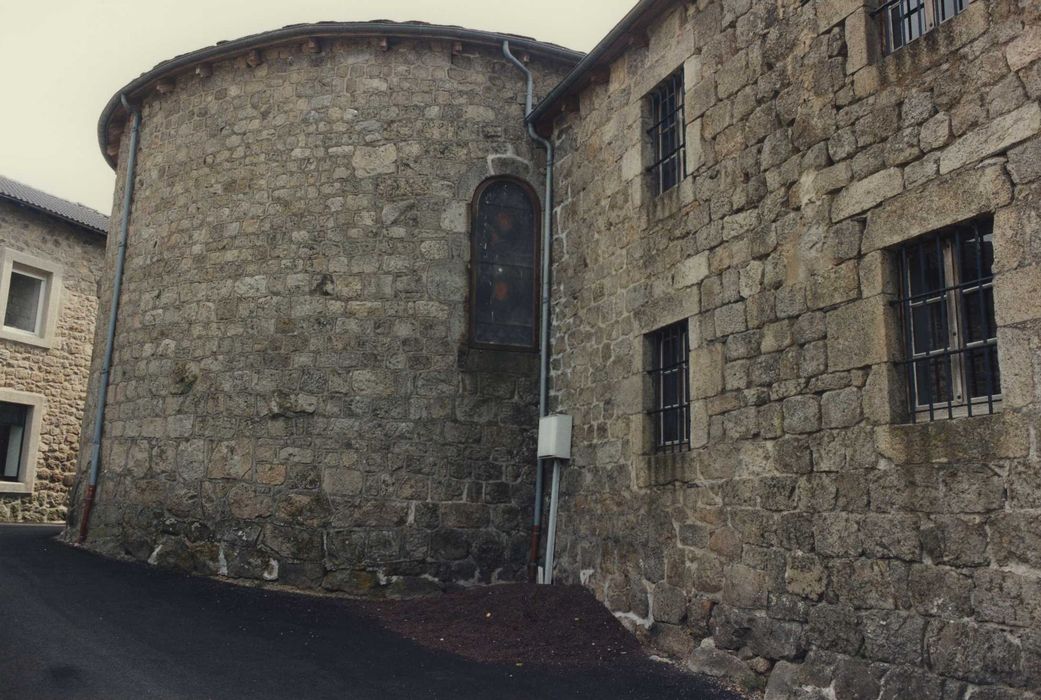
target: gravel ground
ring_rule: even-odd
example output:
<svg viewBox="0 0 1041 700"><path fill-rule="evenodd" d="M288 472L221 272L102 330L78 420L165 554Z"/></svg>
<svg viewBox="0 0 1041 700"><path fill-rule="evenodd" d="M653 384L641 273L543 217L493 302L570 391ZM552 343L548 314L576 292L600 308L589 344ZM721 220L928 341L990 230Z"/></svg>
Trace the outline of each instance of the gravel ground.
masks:
<svg viewBox="0 0 1041 700"><path fill-rule="evenodd" d="M428 647L445 650L476 661L554 665L596 665L643 658L644 654L637 640L584 588L573 586L541 586L518 584L479 588L433 598L365 604L361 607L393 630Z"/></svg>

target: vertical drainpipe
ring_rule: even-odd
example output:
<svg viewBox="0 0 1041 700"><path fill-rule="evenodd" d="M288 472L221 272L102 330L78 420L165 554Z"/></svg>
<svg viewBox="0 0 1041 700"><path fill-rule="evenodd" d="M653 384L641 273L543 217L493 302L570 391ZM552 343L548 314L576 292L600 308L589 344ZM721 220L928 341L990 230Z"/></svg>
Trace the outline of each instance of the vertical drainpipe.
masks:
<svg viewBox="0 0 1041 700"><path fill-rule="evenodd" d="M550 351L550 310L553 189L554 148L550 141L541 137L528 119L533 109L534 84L532 75L525 65L512 54L508 40L503 42L503 55L525 74L527 85L525 119L530 137L546 150L546 178L544 195L541 256L542 270L539 390L539 418L548 416L548 407ZM539 459L537 463L534 510L529 558L529 580L534 580L537 569L541 533L544 484L544 461Z"/></svg>
<svg viewBox="0 0 1041 700"><path fill-rule="evenodd" d="M96 403L89 466L89 475L77 541L80 545L86 540L90 517L94 506L100 469L101 445L118 312L125 264L126 249L134 186L141 119L140 109L131 106L123 94L121 98L124 109L133 118L124 188L121 226L119 234L111 305L101 372Z"/></svg>

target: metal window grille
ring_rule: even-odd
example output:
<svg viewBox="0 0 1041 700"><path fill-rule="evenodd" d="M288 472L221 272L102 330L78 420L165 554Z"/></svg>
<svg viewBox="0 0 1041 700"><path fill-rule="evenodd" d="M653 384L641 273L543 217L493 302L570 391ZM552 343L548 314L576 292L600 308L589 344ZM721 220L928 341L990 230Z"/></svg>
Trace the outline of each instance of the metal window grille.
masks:
<svg viewBox="0 0 1041 700"><path fill-rule="evenodd" d="M946 229L913 242L900 250L901 297L898 301L905 340L905 358L901 363L906 375L910 412L914 422L994 413L1001 400L1001 380L998 362L993 286L993 252L992 219L987 219Z"/></svg>
<svg viewBox="0 0 1041 700"><path fill-rule="evenodd" d="M655 448L657 452L677 452L690 448L690 415L689 346L688 323L684 321L658 330L651 334L652 366L649 371L652 380L654 401L650 414L653 420Z"/></svg>
<svg viewBox="0 0 1041 700"><path fill-rule="evenodd" d="M939 24L955 16L965 10L972 0L889 0L882 3L874 13L880 24L884 53L889 54L905 46L934 28Z"/></svg>
<svg viewBox="0 0 1041 700"><path fill-rule="evenodd" d="M685 175L686 164L685 159L684 77L682 68L664 81L650 94L652 125L647 131L652 147L653 163L648 169L655 197L678 185Z"/></svg>

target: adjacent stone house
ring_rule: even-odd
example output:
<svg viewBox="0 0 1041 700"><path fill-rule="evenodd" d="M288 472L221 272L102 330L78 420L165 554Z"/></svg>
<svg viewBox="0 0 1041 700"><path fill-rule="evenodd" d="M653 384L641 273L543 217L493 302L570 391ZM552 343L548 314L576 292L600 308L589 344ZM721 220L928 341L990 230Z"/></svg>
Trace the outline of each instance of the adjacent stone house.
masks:
<svg viewBox="0 0 1041 700"><path fill-rule="evenodd" d="M972 698L1034 698L1041 685L1041 362L1041 4L1030 0L886 4L852 0L701 0L694 2L643 2L538 109L536 116L557 143L552 385L556 409L575 415L575 459L563 478L559 566L566 579L588 585L614 611L646 631L651 643L709 672L770 673L771 697L955 698L979 685Z"/></svg>
<svg viewBox="0 0 1041 700"><path fill-rule="evenodd" d="M120 91L143 117L127 259L102 448L102 475L88 545L100 551L201 572L354 593L402 594L445 584L517 580L523 576L533 493L539 212L553 208L551 405L575 418L573 461L563 471L557 577L587 586L657 648L701 670L769 684L769 698L1035 698L1041 683L1041 304L1041 7L1033 0L644 0L587 56L518 37L412 23L302 25L218 45L162 64ZM555 145L553 202L542 199L543 155L526 134L523 76L502 54L507 41L534 74L540 103L528 122ZM125 188L130 118L117 95L101 116L100 141ZM101 302L108 308L113 280L104 279Z"/></svg>
<svg viewBox="0 0 1041 700"><path fill-rule="evenodd" d="M97 283L102 271L107 217L85 207L68 202L0 176L0 402L0 522L59 522L65 519L68 491L75 473L97 306Z"/></svg>

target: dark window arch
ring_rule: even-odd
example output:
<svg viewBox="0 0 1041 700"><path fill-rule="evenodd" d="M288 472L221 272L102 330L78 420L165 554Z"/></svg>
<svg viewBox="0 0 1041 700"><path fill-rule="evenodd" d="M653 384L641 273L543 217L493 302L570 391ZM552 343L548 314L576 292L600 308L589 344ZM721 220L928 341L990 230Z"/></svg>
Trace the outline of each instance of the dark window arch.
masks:
<svg viewBox="0 0 1041 700"><path fill-rule="evenodd" d="M537 198L530 186L520 180L505 177L486 180L477 190L472 204L470 322L471 343L478 346L533 350L538 344L538 277L539 243L538 236L540 212Z"/></svg>

